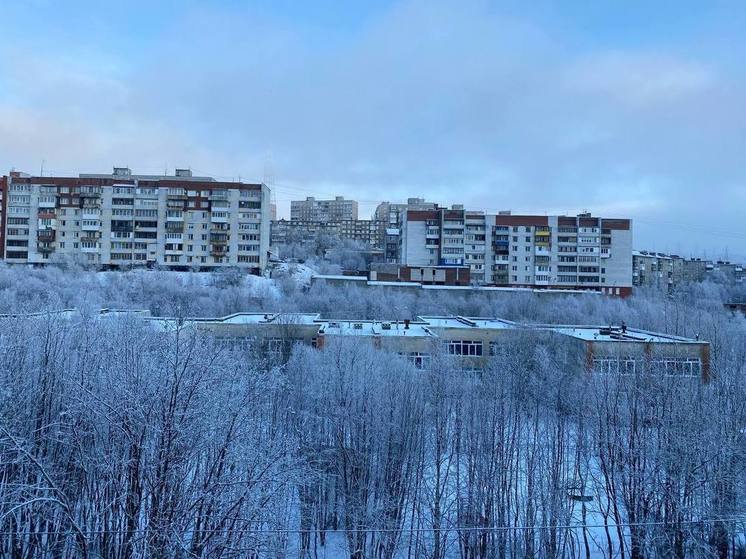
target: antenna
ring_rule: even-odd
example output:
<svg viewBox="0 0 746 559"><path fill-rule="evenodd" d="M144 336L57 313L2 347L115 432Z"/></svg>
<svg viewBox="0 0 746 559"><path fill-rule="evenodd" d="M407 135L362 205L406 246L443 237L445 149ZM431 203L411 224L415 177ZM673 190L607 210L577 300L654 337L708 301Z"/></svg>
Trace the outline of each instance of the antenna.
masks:
<svg viewBox="0 0 746 559"><path fill-rule="evenodd" d="M42 158L40 172L40 176L44 177L44 170L45 160L43 159Z"/></svg>

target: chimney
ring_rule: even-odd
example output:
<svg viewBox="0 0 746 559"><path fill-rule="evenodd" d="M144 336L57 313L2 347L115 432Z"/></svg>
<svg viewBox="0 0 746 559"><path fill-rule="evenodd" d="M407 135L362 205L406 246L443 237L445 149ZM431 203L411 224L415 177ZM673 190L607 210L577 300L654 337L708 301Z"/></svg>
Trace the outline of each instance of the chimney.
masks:
<svg viewBox="0 0 746 559"><path fill-rule="evenodd" d="M409 319L405 319L404 321L404 325L405 331L407 328L408 330L410 325L410 321Z"/></svg>

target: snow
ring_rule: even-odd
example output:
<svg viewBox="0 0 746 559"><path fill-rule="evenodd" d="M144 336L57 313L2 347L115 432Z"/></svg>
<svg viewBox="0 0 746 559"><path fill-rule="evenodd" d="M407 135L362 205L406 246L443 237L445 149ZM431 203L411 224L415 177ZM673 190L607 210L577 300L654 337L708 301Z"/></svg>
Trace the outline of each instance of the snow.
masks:
<svg viewBox="0 0 746 559"><path fill-rule="evenodd" d="M605 333L600 333L602 329L607 330L609 326L579 326L557 325L538 325L534 328L553 331L565 335L586 341L598 341L624 343L629 342L684 343L701 343L701 342L687 338L659 333L650 332L643 330L627 328L626 334L622 334L620 330L615 330L613 336Z"/></svg>

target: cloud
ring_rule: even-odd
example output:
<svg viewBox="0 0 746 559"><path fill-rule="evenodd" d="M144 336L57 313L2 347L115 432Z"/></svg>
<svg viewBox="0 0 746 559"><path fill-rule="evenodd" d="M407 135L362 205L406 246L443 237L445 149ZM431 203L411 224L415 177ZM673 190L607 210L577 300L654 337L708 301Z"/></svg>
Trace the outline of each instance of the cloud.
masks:
<svg viewBox="0 0 746 559"><path fill-rule="evenodd" d="M0 164L36 167L42 157L70 171L126 163L147 173L178 164L220 175L261 178L269 160L278 183L311 193L339 193L369 201L420 195L444 202L494 209L510 208L528 211L588 209L679 222L717 220L721 229L743 230L730 201L744 189L742 157L746 141L745 76L720 64L717 50L695 57L693 49L661 44L579 46L569 29L478 1L398 3L369 15L352 29L338 29L330 22L298 22L235 6L193 6L176 12L131 53L115 38L98 49L88 43L54 50L27 42L6 41L0 49L0 68L6 84L0 97ZM687 230L668 228L637 236L640 249L654 242L687 243ZM729 240L713 235L697 244L720 250ZM298 195L299 190L277 189L281 202Z"/></svg>

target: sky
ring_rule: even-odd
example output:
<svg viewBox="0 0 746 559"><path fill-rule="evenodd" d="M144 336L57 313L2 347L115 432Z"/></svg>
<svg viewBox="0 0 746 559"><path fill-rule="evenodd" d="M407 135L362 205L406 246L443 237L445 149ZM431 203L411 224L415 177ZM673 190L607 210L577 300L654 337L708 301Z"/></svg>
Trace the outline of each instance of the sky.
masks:
<svg viewBox="0 0 746 559"><path fill-rule="evenodd" d="M282 217L289 215L289 200L340 195L359 200L361 217L368 217L379 200L400 201L417 195L442 204L462 203L469 209L574 215L585 210L604 216L634 219L634 248L746 261L746 2L713 0L533 1L432 0L351 2L273 0L149 1L1 0L0 5L0 174L13 169L39 174L76 175L80 172L109 172L113 166L128 166L136 173L161 173L181 166L225 180L270 182Z"/></svg>

